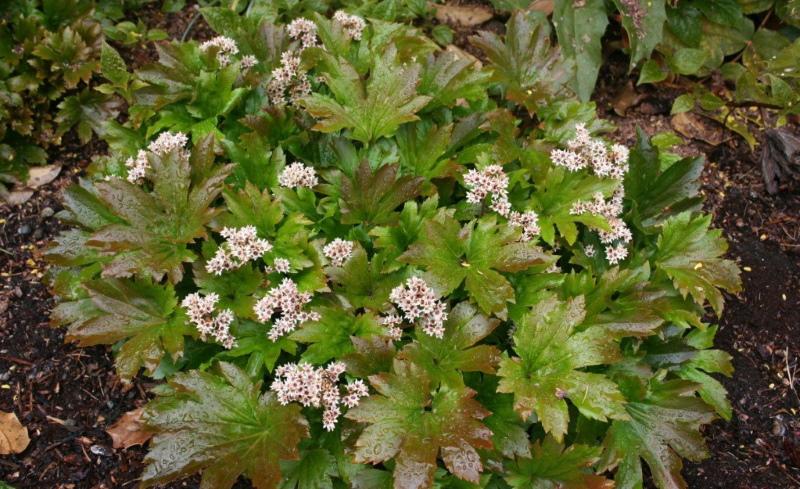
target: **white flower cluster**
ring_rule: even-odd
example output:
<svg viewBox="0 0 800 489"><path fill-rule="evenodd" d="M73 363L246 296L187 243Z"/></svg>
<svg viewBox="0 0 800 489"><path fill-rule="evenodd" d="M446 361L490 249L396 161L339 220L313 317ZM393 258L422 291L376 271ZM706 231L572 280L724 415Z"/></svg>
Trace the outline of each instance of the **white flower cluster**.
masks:
<svg viewBox="0 0 800 489"><path fill-rule="evenodd" d="M266 296L259 300L254 307L254 312L259 320L264 323L269 322L276 313L280 312L281 316L275 320L273 325L268 334L268 338L274 342L281 337L293 331L301 324L307 321L318 321L320 317L319 313L303 311L303 307L312 300L312 293L299 291L295 282L289 278L285 278L278 286L271 289Z"/></svg>
<svg viewBox="0 0 800 489"><path fill-rule="evenodd" d="M125 163L128 170L127 180L131 183L136 184L141 184L150 168L147 151L143 150L139 150L135 159L133 158L128 158Z"/></svg>
<svg viewBox="0 0 800 489"><path fill-rule="evenodd" d="M179 151L178 155L181 159L188 160L189 156L189 152L184 149L188 141L188 137L183 133L162 132L157 138L148 145L148 150L152 153L158 156L164 156L175 151ZM128 158L124 164L128 170L127 181L134 184L141 184L146 176L150 168L148 151L143 150L139 150L135 158Z"/></svg>
<svg viewBox="0 0 800 489"><path fill-rule="evenodd" d="M510 225L522 228L521 241L529 241L541 232L538 223L538 215L533 210L522 213L513 210L508 198L508 190L509 180L501 165L490 165L481 171L473 169L468 171L464 178L464 182L468 189L466 201L473 204L481 204L488 195L491 201L490 208L502 216L507 218Z"/></svg>
<svg viewBox="0 0 800 489"><path fill-rule="evenodd" d="M323 426L326 431L333 431L341 414L341 405L352 408L358 405L362 397L368 396L368 387L359 379L345 386L345 393L343 397L339 383L339 377L345 370L345 365L340 362L334 362L325 367L315 367L303 362L296 364L284 364L276 369L275 378L270 389L277 394L278 400L283 406L293 402L297 402L306 407L323 408Z"/></svg>
<svg viewBox="0 0 800 489"><path fill-rule="evenodd" d="M304 18L299 18L292 21L289 25L287 30L290 37L294 40L300 40L302 49L317 46L317 26L311 20Z"/></svg>
<svg viewBox="0 0 800 489"><path fill-rule="evenodd" d="M421 278L411 277L402 285L395 287L390 294L390 299L403 313L406 320L410 322L419 320L423 331L427 334L441 339L444 335L444 323L448 317L445 304L438 301L435 293Z"/></svg>
<svg viewBox="0 0 800 489"><path fill-rule="evenodd" d="M267 87L269 98L272 104L280 106L293 103L311 92L311 86L308 78L306 74L300 70L300 58L288 50L281 55L281 65L273 70L271 74L271 79Z"/></svg>
<svg viewBox="0 0 800 489"><path fill-rule="evenodd" d="M221 310L215 317L214 313L219 297L216 293L210 293L204 297L197 293L193 293L186 296L182 302L182 306L187 310L187 314L190 320L201 334L201 338L204 342L206 337L210 335L227 349L230 349L236 346L236 340L231 334L229 328L234 319L233 312L229 309Z"/></svg>
<svg viewBox="0 0 800 489"><path fill-rule="evenodd" d="M352 255L355 243L337 238L330 242L323 248L323 252L326 257L331 260L331 264L337 267L341 267Z"/></svg>
<svg viewBox="0 0 800 489"><path fill-rule="evenodd" d="M293 188L305 187L312 188L318 184L318 180L314 167L306 166L302 163L296 162L285 167L278 178L279 184L284 187Z"/></svg>
<svg viewBox="0 0 800 489"><path fill-rule="evenodd" d="M248 70L252 68L258 64L257 58L253 55L247 55L242 58L240 64L241 69Z"/></svg>
<svg viewBox="0 0 800 489"><path fill-rule="evenodd" d="M182 132L173 133L166 131L160 134L156 139L149 144L148 149L153 153L159 156L165 156L170 153L177 151L182 158L189 158L189 153L184 149L188 141L188 137Z"/></svg>
<svg viewBox="0 0 800 489"><path fill-rule="evenodd" d="M270 273L274 272L284 274L291 272L291 264L289 260L284 258L277 258L273 261L273 265L266 267L266 273Z"/></svg>
<svg viewBox="0 0 800 489"><path fill-rule="evenodd" d="M216 56L219 64L224 67L231 63L231 56L239 53L238 47L234 40L228 37L223 36L219 36L205 42L200 45L200 50L204 52L208 51L211 48L216 48L217 52Z"/></svg>
<svg viewBox="0 0 800 489"><path fill-rule="evenodd" d="M341 10L334 13L333 20L339 23L344 31L350 39L357 40L361 40L362 36L362 33L366 26L365 20L358 16L349 14Z"/></svg>
<svg viewBox="0 0 800 489"><path fill-rule="evenodd" d="M614 143L609 150L605 142L600 139L592 138L585 124L576 124L576 136L567 142L567 150L555 149L551 151L551 160L555 165L564 167L571 171L576 171L590 167L595 174L602 177L609 177L621 180L627 172L629 151L627 147Z"/></svg>
<svg viewBox="0 0 800 489"><path fill-rule="evenodd" d="M226 227L220 233L227 241L218 248L216 254L206 264L206 271L220 276L223 272L239 268L246 262L256 260L272 249L272 245L266 240L258 238L255 226L250 225L239 228L232 228Z"/></svg>
<svg viewBox="0 0 800 489"><path fill-rule="evenodd" d="M396 341L401 339L402 335L402 330L399 326L402 324L403 320L401 316L395 313L391 313L381 317L379 321L381 324L387 328L387 336Z"/></svg>
<svg viewBox="0 0 800 489"><path fill-rule="evenodd" d="M606 247L606 257L610 264L616 264L628 257L626 244L632 240L632 234L627 225L620 216L623 211L624 188L620 186L615 192L610 200L606 200L601 192L595 193L591 202L576 202L572 207L569 213L576 215L588 213L604 217L611 227L610 231L598 230L600 240Z"/></svg>
<svg viewBox="0 0 800 489"><path fill-rule="evenodd" d="M538 225L538 215L533 211L527 211L523 213L515 211L511 211L508 216L509 224L516 227L520 227L522 230L521 241L530 241L536 236L540 234L540 228Z"/></svg>

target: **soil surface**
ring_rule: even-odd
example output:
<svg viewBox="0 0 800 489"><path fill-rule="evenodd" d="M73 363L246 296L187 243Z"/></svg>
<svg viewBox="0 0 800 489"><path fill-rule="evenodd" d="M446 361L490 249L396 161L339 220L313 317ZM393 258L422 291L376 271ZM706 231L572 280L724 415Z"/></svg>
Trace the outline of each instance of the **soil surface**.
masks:
<svg viewBox="0 0 800 489"><path fill-rule="evenodd" d="M800 488L800 397L797 391L800 321L800 188L785 187L775 197L766 194L757 157L739 138L729 135L718 147L687 138L676 150L684 155L706 155L708 162L702 178L707 210L714 214L716 226L723 228L730 244L729 254L743 269L744 291L738 296L728 296L717 339L717 346L733 355L735 378L723 380L735 409L731 422L716 422L705 430L711 457L702 463L687 463L683 470L691 489L751 489ZM100 142L84 146L66 137L64 146L51 153L51 161L65 165L58 179L39 189L27 203L14 208L0 205L0 410L15 412L30 432L31 444L21 455L0 458L0 478L18 488L134 488L143 467L144 447L115 450L106 431L121 415L146 403L151 382L141 379L125 385L114 375L112 354L107 347L79 348L64 343L62 330L50 328L47 319L54 302L42 281L46 268L40 252L64 226L53 215L61 209L60 194L105 147ZM651 135L671 129L670 107L683 86L635 87L623 60L612 59L599 78L596 100L600 114L619 126L611 137L632 145L638 126ZM140 16L152 27L165 28L173 38L180 38L194 19L195 10L167 15L147 6ZM119 48L131 66L140 66L154 59L154 48ZM201 18L190 28L188 37L206 39L211 33ZM458 44L470 51L462 41L480 28L457 29ZM197 476L167 487L198 487ZM491 20L484 27L497 31L497 21ZM624 106L624 117L614 111Z"/></svg>

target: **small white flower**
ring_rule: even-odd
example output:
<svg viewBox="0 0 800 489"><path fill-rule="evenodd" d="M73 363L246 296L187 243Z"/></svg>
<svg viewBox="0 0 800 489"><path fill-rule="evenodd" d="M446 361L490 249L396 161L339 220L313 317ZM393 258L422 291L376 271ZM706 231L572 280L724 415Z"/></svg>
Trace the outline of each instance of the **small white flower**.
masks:
<svg viewBox="0 0 800 489"><path fill-rule="evenodd" d="M127 178L128 182L135 184L141 184L145 178L146 174L150 167L147 152L143 150L139 150L135 159L133 158L128 158L125 163L125 164L128 169L128 173Z"/></svg>
<svg viewBox="0 0 800 489"><path fill-rule="evenodd" d="M339 378L345 371L345 366L340 362L334 362L325 367L314 367L309 364L301 362L297 364L283 364L275 370L275 379L270 388L277 396L279 404L286 405L292 402L297 402L306 407L323 408L323 426L325 430L330 431L334 430L340 416L342 404L351 409L359 404L361 398L368 396L368 387L359 379L345 386L346 395L342 396Z"/></svg>
<svg viewBox="0 0 800 489"><path fill-rule="evenodd" d="M366 26L364 19L358 16L349 14L340 10L333 15L333 20L341 25L345 33L352 39L357 40L361 40L363 31Z"/></svg>
<svg viewBox="0 0 800 489"><path fill-rule="evenodd" d="M437 338L443 338L445 330L444 324L448 317L445 304L437 300L437 296L424 280L417 277L410 277L405 284L394 288L390 294L390 300L397 305L409 322L418 321L424 333Z"/></svg>
<svg viewBox="0 0 800 489"><path fill-rule="evenodd" d="M304 306L310 302L313 294L299 291L295 282L289 278L285 278L278 286L272 289L254 305L254 312L260 322L265 323L270 322L275 314L280 313L280 317L274 320L273 325L268 334L268 338L274 342L279 338L293 331L304 322L311 321L318 321L320 317L319 313L303 311Z"/></svg>
<svg viewBox="0 0 800 489"><path fill-rule="evenodd" d="M223 36L219 36L205 42L200 45L200 50L204 52L208 51L211 48L217 48L217 52L216 56L219 64L224 67L231 63L231 56L238 54L239 50L234 40L228 37Z"/></svg>
<svg viewBox="0 0 800 489"><path fill-rule="evenodd" d="M304 187L311 188L317 185L318 181L315 170L312 167L303 165L302 163L296 162L284 168L278 178L280 186L291 188L297 188Z"/></svg>
<svg viewBox="0 0 800 489"><path fill-rule="evenodd" d="M216 305L219 300L219 296L214 293L209 293L204 297L197 293L193 293L186 296L183 300L181 305L186 309L190 322L194 324L201 336L201 340L205 340L208 335L212 336L228 350L236 346L236 340L230 332L230 326L234 320L233 312L229 309L224 309L214 316Z"/></svg>
<svg viewBox="0 0 800 489"><path fill-rule="evenodd" d="M324 255L331 260L331 264L337 267L341 267L352 255L354 247L354 243L350 241L347 241L337 238L326 245L323 249Z"/></svg>
<svg viewBox="0 0 800 489"><path fill-rule="evenodd" d="M287 29L289 35L292 39L301 41L302 49L317 46L317 27L311 20L304 18L299 18L292 21L289 25Z"/></svg>

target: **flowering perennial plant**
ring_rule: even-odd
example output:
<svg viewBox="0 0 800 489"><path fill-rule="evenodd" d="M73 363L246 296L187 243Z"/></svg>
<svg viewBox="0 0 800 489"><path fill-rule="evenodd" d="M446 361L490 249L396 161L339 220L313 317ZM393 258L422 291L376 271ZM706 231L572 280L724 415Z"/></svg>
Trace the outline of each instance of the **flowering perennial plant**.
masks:
<svg viewBox="0 0 800 489"><path fill-rule="evenodd" d="M489 61L482 67L469 56L441 49L412 25L368 20L340 11L328 18L305 10L301 1L287 26L274 23L258 9L203 8L201 13L220 36L207 42L160 43L158 62L131 73L116 63L102 68L116 96L128 101L130 117L108 123L109 156L92 164L89 177L66 191L62 220L73 225L47 251L59 300L52 322L68 327L67 339L86 345L115 345L117 370L125 380L140 374L166 379L144 410L143 422L154 434L141 483L147 488L203 471L203 486L227 489L243 474L258 488L383 487L422 489L433 487L642 487L643 463L660 489L681 488L680 457L698 461L705 453L699 426L732 412L717 374L731 374L730 357L714 347L710 312L722 313L724 292L739 290L738 268L724 257L726 243L701 211L698 178L703 161L663 153L642 133L632 149L610 142L591 104L565 98L562 82L572 69L549 44L547 19L531 11L512 14L505 37L484 33L472 40Z"/></svg>

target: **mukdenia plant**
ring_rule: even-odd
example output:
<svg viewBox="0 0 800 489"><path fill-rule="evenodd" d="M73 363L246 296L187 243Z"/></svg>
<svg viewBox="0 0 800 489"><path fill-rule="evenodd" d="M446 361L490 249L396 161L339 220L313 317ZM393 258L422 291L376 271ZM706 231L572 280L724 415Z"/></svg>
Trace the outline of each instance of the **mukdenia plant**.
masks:
<svg viewBox="0 0 800 489"><path fill-rule="evenodd" d="M210 41L160 44L158 62L130 74L113 51L105 51L105 90L130 102L130 119L106 124L112 156L94 165L91 178L66 191L62 219L75 225L50 248L54 286L61 299L52 316L54 323L68 326L68 339L84 345L114 344L118 374L127 380L141 373L164 380L145 409L145 428L154 433L142 482L148 487L202 471L204 488L230 488L241 474L259 488L392 487L642 488L643 461L659 488L682 488L681 459L698 460L707 455L699 426L732 413L723 387L711 374L731 374L730 356L713 348L715 329L705 308L722 313L723 292L740 289L737 266L723 258L727 245L700 210L699 177L703 161L659 153L642 133L633 149L608 142L592 105L565 99L564 78L540 73L571 73L550 47L547 19L526 12L512 15L506 38L485 34L473 40L491 62L482 67L466 56L440 49L412 27L337 12L276 26L255 14L241 16L223 8L207 8L203 15L222 37Z"/></svg>

